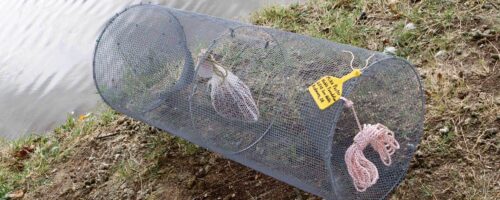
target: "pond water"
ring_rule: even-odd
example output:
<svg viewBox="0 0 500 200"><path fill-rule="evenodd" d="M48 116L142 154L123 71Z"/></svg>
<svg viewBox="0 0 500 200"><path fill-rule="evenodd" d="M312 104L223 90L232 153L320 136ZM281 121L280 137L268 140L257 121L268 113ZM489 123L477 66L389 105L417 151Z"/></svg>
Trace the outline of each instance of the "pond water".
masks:
<svg viewBox="0 0 500 200"><path fill-rule="evenodd" d="M101 0L53 0L49 1L29 0L0 0L0 137L11 139L33 133L42 133L51 129L63 122L70 113L76 116L80 114L90 112L100 104L101 100L95 88L92 78L92 55L97 37L104 27L104 23L113 15L131 5L142 3L158 4L185 10L203 13L224 18L246 21L250 12L271 4L283 4L300 1L298 0L160 0L154 1L120 0L105 1Z"/></svg>

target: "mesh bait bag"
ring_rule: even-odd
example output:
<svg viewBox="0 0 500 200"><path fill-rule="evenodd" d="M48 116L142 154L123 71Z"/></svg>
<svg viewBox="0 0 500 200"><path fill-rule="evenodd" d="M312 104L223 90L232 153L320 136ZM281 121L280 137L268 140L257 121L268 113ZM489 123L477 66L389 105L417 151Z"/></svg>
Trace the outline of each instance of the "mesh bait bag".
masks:
<svg viewBox="0 0 500 200"><path fill-rule="evenodd" d="M401 181L405 174L422 132L424 109L424 98L419 78L412 65L405 60L376 52L292 33L225 20L203 15L151 5L137 5L129 8L113 17L105 27L97 42L94 58L94 77L97 88L104 101L117 111L157 127L261 172L311 193L330 199L382 199Z"/></svg>

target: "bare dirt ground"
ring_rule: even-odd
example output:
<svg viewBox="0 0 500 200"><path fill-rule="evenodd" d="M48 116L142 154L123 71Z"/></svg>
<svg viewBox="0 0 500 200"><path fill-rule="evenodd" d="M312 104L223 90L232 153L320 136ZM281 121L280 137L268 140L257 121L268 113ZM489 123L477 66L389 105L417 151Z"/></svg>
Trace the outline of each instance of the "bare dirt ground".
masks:
<svg viewBox="0 0 500 200"><path fill-rule="evenodd" d="M61 150L44 172L39 174L29 174L22 191L25 199L289 199L314 197L236 163L227 160L216 154L203 150L180 139L168 135L137 121L113 114L109 121L105 123L101 120L92 125L88 125L92 118L69 125L67 129L63 128L58 130L50 140L35 138L29 143L33 146L19 149L5 163L14 170L19 170L24 164L22 159L31 159L22 156L23 152L28 148L36 149L42 146L53 146L47 149L60 148ZM35 151L24 156L39 156ZM40 179L44 183L37 183Z"/></svg>

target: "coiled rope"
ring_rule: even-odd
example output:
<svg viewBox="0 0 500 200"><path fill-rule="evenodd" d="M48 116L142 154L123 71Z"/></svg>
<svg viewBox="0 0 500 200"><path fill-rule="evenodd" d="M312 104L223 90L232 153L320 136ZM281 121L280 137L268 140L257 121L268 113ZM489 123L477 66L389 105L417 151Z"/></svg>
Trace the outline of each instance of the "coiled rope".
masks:
<svg viewBox="0 0 500 200"><path fill-rule="evenodd" d="M340 98L346 103L344 104L347 108L351 108L359 129L360 130L354 138L354 142L347 150L345 154L345 161L349 174L353 181L355 188L358 192L364 192L368 188L374 185L379 178L379 175L377 167L365 157L363 151L369 144L379 155L385 166L390 166L392 162L391 157L400 146L394 137L394 133L385 126L378 123L374 125L368 124L361 125L353 105L353 102L343 97Z"/></svg>

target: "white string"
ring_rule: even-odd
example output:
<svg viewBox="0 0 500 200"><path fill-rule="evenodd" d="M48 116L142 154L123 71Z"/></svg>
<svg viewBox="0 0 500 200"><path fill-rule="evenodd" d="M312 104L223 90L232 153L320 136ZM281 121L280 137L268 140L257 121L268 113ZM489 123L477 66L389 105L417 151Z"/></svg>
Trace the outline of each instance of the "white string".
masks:
<svg viewBox="0 0 500 200"><path fill-rule="evenodd" d="M350 53L352 57L352 58L350 62L350 66L352 70L354 70L353 63L355 58L354 54L350 51L343 50L342 52L346 53Z"/></svg>
<svg viewBox="0 0 500 200"><path fill-rule="evenodd" d="M354 52L343 50L342 52L351 54L351 58L352 57L350 62L350 66L353 71L355 69L353 65L353 64L355 57L353 53ZM370 60L375 54L373 54L369 56L365 61L365 66L360 70L363 71L368 67L370 66L368 65Z"/></svg>
<svg viewBox="0 0 500 200"><path fill-rule="evenodd" d="M365 61L365 66L360 70L363 71L369 66L369 64L368 66L370 59L376 54L373 54L369 56Z"/></svg>

